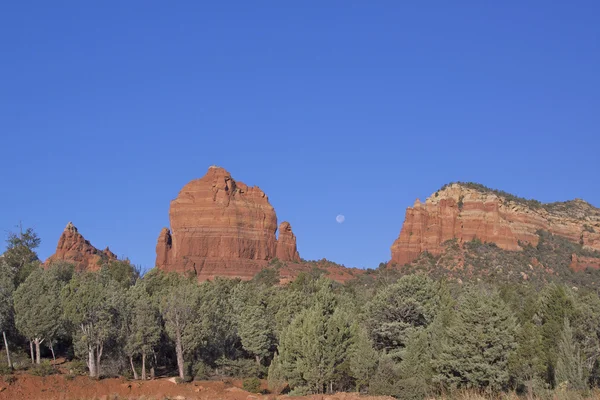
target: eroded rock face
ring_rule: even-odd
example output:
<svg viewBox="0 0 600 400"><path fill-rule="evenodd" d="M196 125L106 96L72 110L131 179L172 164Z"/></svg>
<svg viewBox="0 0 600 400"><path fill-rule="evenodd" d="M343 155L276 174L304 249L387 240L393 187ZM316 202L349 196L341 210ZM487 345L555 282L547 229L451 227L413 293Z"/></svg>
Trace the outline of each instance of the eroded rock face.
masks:
<svg viewBox="0 0 600 400"><path fill-rule="evenodd" d="M430 196L423 204L418 199L414 205L406 210L406 216L399 237L391 246L392 264L403 265L411 262L425 251L435 255L441 254L444 249L443 242L456 238L458 243L470 241L476 238L484 242L492 242L502 249L509 250L521 250L525 244L537 245L539 238L536 232L542 230L564 237L575 243L581 243L584 249L593 250L600 250L600 210L581 200L574 200L569 202L545 204L509 199L491 191L481 190L457 183L448 186Z"/></svg>
<svg viewBox="0 0 600 400"><path fill-rule="evenodd" d="M299 262L300 258L298 251L297 252L296 238L293 232L290 224L286 220L280 224L279 229L279 234L277 242L276 257L280 260L284 261L288 261Z"/></svg>
<svg viewBox="0 0 600 400"><path fill-rule="evenodd" d="M596 270L600 269L600 258L588 257L577 256L576 254L572 254L571 261L569 266L573 271L578 272L583 271L589 268L592 269L596 269Z"/></svg>
<svg viewBox="0 0 600 400"><path fill-rule="evenodd" d="M164 228L160 233L156 249L157 256L156 265L163 270L195 274L200 279L210 279L217 276L251 278L277 256L278 247L276 238L277 222L276 214L265 193L257 187L250 187L232 178L230 173L219 167L210 167L206 175L185 185L171 204L169 213L171 230ZM295 238L291 230L284 232L281 249L282 253L290 255L282 261L293 261L298 255L295 245Z"/></svg>
<svg viewBox="0 0 600 400"><path fill-rule="evenodd" d="M103 262L117 260L117 257L108 247L104 250L100 250L95 247L81 235L73 224L69 222L59 239L56 252L46 260L45 265L48 266L55 261L63 261L71 263L75 265L76 270L81 271L95 271L99 270Z"/></svg>

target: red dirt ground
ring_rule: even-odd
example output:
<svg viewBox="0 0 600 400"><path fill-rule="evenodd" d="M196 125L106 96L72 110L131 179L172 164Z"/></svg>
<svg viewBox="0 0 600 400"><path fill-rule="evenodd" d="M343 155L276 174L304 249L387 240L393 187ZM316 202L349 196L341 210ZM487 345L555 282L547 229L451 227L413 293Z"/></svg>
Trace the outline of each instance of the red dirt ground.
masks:
<svg viewBox="0 0 600 400"><path fill-rule="evenodd" d="M220 400L287 399L289 396L262 395L249 393L241 389L242 382L238 380L224 381L199 381L183 384L175 384L173 379L165 378L143 381L135 381L122 378L103 379L99 381L93 380L83 376L78 376L71 380L66 380L64 375L56 375L45 377L39 377L22 373L13 375L17 379L9 384L6 377L0 379L0 400L111 400L115 399L156 400L168 399L173 400ZM295 397L291 399L332 400L377 400L392 399L388 397L361 397L354 393L339 393L332 395L315 395L304 397Z"/></svg>

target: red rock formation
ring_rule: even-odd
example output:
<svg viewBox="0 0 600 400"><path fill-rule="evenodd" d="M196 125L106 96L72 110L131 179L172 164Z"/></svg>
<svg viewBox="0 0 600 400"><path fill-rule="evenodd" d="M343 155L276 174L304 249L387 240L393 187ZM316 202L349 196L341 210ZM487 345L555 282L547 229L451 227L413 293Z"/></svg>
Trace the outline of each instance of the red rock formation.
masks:
<svg viewBox="0 0 600 400"><path fill-rule="evenodd" d="M591 257L579 257L575 254L572 254L571 258L571 262L569 266L573 271L578 272L582 271L588 268L593 269L600 269L600 259Z"/></svg>
<svg viewBox="0 0 600 400"><path fill-rule="evenodd" d="M296 242L296 238L293 232L290 224L286 220L280 224L279 229L279 236L277 241L276 256L279 260L284 261L288 261L299 262L300 258L299 254L297 250Z"/></svg>
<svg viewBox="0 0 600 400"><path fill-rule="evenodd" d="M69 222L59 239L55 254L49 257L45 262L45 266L49 266L53 261L64 261L74 264L77 270L95 271L99 269L103 261L117 260L117 256L111 252L108 247L104 250L100 250L95 247L81 235L73 224Z"/></svg>
<svg viewBox="0 0 600 400"><path fill-rule="evenodd" d="M206 175L185 185L171 204L169 211L171 231L165 228L161 231L156 248L157 257L156 264L160 269L182 273L194 273L201 279L210 279L216 276L237 277L249 279L267 265L269 261L277 255L277 241L275 235L277 227L277 217L265 193L257 187L249 187L241 182L235 181L225 169L218 167L210 167ZM295 248L295 238L291 230L284 232L281 248L282 254L286 255L282 261L295 260L298 254Z"/></svg>
<svg viewBox="0 0 600 400"><path fill-rule="evenodd" d="M532 206L525 202L507 198L490 190L483 190L460 184L452 184L430 196L424 204L417 200L413 206L407 209L404 223L399 237L391 247L392 256L391 263L401 265L413 262L424 250L438 256L444 249L443 242L455 238L461 243L476 238L485 242L494 242L501 248L507 250L521 250L521 244L529 243L535 246L538 241L537 230L544 230L564 237L574 242L581 242L585 248L592 250L600 250L600 210L581 200L537 206Z"/></svg>

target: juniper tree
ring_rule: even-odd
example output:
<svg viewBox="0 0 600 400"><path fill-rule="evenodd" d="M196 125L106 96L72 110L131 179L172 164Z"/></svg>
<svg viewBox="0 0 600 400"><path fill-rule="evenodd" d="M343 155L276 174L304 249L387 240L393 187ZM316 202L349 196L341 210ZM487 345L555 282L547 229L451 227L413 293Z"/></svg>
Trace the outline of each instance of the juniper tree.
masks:
<svg viewBox="0 0 600 400"><path fill-rule="evenodd" d="M240 338L243 348L255 357L258 366L261 366L261 361L269 355L271 348L274 344L274 320L268 313L267 306L267 302L262 293L256 285L252 284L242 283L235 287L232 298L234 310L236 317L237 332Z"/></svg>
<svg viewBox="0 0 600 400"><path fill-rule="evenodd" d="M527 320L518 328L516 336L517 342L517 350L510 356L508 365L511 378L517 387L524 385L527 389L528 393L532 395L536 384L543 375L544 371L544 362L545 356L539 327Z"/></svg>
<svg viewBox="0 0 600 400"><path fill-rule="evenodd" d="M329 297L323 292L323 298L314 305L300 313L284 331L281 336L278 350L284 374L292 387L305 388L309 391L317 393L324 393L327 387L331 390L340 367L347 358L354 334L351 316L337 303L333 297Z"/></svg>
<svg viewBox="0 0 600 400"><path fill-rule="evenodd" d="M356 328L356 336L350 348L349 356L350 370L353 377L356 383L356 388L359 393L362 388L368 386L369 382L375 373L379 357L378 352L374 349L368 333L364 328Z"/></svg>
<svg viewBox="0 0 600 400"><path fill-rule="evenodd" d="M161 328L160 314L158 309L148 293L143 280L138 280L135 285L130 288L127 294L127 310L125 335L125 349L130 358L130 363L136 380L137 374L133 362L133 356L138 354L141 358L141 379L146 380L146 357L151 354L160 341L162 326Z"/></svg>
<svg viewBox="0 0 600 400"><path fill-rule="evenodd" d="M179 377L185 380L186 374L184 363L184 354L191 351L193 340L197 339L194 325L196 320L200 301L198 286L195 282L188 281L182 278L177 283L173 285L161 294L160 307L160 311L165 323L166 332L171 339L175 343L176 357Z"/></svg>
<svg viewBox="0 0 600 400"><path fill-rule="evenodd" d="M508 384L509 376L507 369L509 357L517 345L515 337L516 329L516 321L511 311L500 298L497 292L481 289L471 288L464 291L459 300L457 313L446 333L447 340L443 344L440 354L434 362L436 373L435 380L450 389L459 388L471 388L491 390L500 390Z"/></svg>
<svg viewBox="0 0 600 400"><path fill-rule="evenodd" d="M76 343L83 348L87 354L87 364L90 376L99 378L101 374L100 364L105 344L110 340L116 338L119 332L122 315L124 298L124 292L120 284L97 273L88 272L76 275L62 291L61 296L64 317L73 325Z"/></svg>
<svg viewBox="0 0 600 400"><path fill-rule="evenodd" d="M22 227L19 233L9 232L7 242L7 248L2 256L3 260L11 270L15 286L19 285L27 278L28 274L40 265L38 257L35 250L41 242L39 238L32 228L28 228L23 232Z"/></svg>
<svg viewBox="0 0 600 400"><path fill-rule="evenodd" d="M0 331L2 331L3 338L7 359L8 367L12 368L10 352L6 335L6 331L8 330L13 314L13 299L12 299L14 288L14 283L11 268L5 263L3 259L0 259Z"/></svg>
<svg viewBox="0 0 600 400"><path fill-rule="evenodd" d="M585 370L580 349L573 336L573 331L568 319L564 318L563 327L558 345L557 361L556 366L556 383L561 384L566 383L569 388L574 389L581 390L586 388Z"/></svg>
<svg viewBox="0 0 600 400"><path fill-rule="evenodd" d="M409 275L401 278L397 283L385 287L379 291L367 306L365 314L367 315L366 324L376 348L390 353L401 360L402 351L412 334L430 324L434 318L438 301L438 289L431 279L422 275Z"/></svg>
<svg viewBox="0 0 600 400"><path fill-rule="evenodd" d="M15 321L17 329L35 345L35 363L40 364L40 346L45 340L54 355L52 343L56 340L62 328L62 314L60 294L62 289L61 283L52 273L41 268L36 268L17 289L14 294Z"/></svg>

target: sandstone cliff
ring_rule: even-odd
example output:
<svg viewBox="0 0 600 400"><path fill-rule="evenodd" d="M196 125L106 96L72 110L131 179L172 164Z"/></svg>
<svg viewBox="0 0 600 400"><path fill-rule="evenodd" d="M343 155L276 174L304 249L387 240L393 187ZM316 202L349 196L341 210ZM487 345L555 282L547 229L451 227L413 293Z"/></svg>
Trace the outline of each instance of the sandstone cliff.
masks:
<svg viewBox="0 0 600 400"><path fill-rule="evenodd" d="M279 229L279 236L277 242L276 257L281 260L286 261L290 261L299 262L300 258L299 254L297 250L296 242L296 238L293 232L290 224L286 220L280 224Z"/></svg>
<svg viewBox="0 0 600 400"><path fill-rule="evenodd" d="M288 223L282 223L285 232L279 234L281 242L279 246L276 238L277 222L276 214L265 193L257 187L250 187L241 182L234 180L229 172L222 168L212 166L204 177L192 181L185 185L175 199L171 202L169 214L171 230L164 228L160 233L156 249L156 266L163 270L195 274L200 279L210 279L216 276L235 277L249 279L267 265L269 260L277 257L282 261L299 261L295 238Z"/></svg>
<svg viewBox="0 0 600 400"><path fill-rule="evenodd" d="M117 260L117 256L110 251L108 247L104 250L100 250L95 247L81 235L73 224L69 222L60 237L57 245L56 252L46 260L45 265L46 266L55 261L63 261L71 263L75 265L76 270L81 271L95 271L100 269L102 262L113 260Z"/></svg>
<svg viewBox="0 0 600 400"><path fill-rule="evenodd" d="M503 250L517 251L528 245L537 246L539 239L538 231L545 231L581 245L583 249L592 251L600 250L600 210L581 200L545 204L512 196L507 193L492 190L477 184L454 183L446 186L432 195L423 204L417 199L413 207L408 207L399 238L391 246L391 264L403 265L412 262L424 252L439 256L445 249L445 242L456 239L458 244L477 239L483 242L493 243ZM573 269L579 270L588 266L600 265L597 261L575 258L572 264Z"/></svg>

